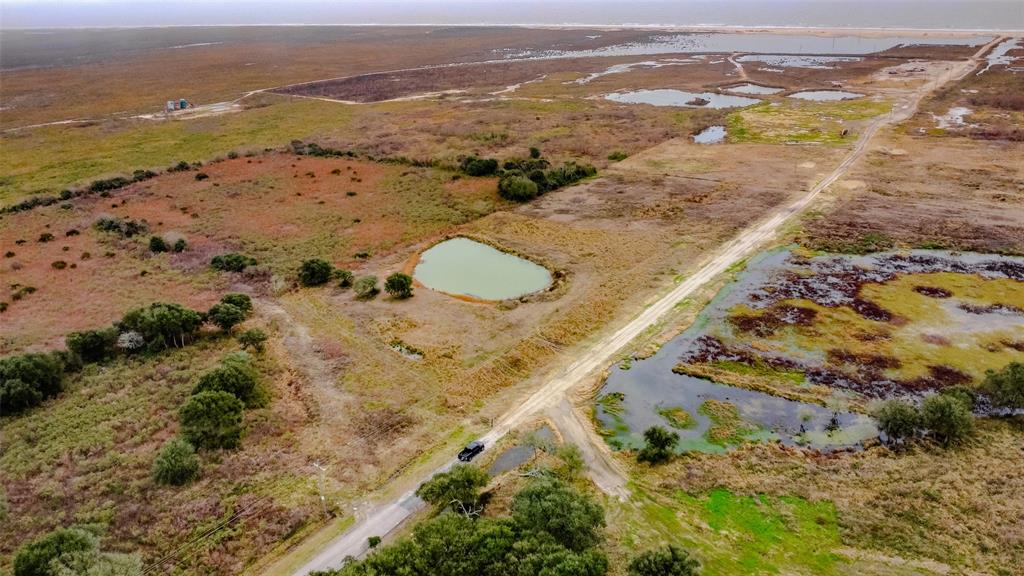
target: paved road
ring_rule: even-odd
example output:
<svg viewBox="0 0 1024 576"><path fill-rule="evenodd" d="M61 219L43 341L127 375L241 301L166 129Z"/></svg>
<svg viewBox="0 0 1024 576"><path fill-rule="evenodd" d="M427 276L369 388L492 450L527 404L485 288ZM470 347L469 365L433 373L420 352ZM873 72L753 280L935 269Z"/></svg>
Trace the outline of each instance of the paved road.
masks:
<svg viewBox="0 0 1024 576"><path fill-rule="evenodd" d="M692 275L619 329L596 344L558 375L501 418L482 439L490 447L512 430L545 411L565 412L565 408L559 409L569 391L593 373L613 362L618 352L674 308L678 303L697 292L734 265L755 254L773 239L791 217L804 211L821 193L845 174L865 153L872 138L883 126L905 120L912 116L921 100L928 94L949 81L961 78L976 68L982 55L997 43L997 38L958 67L925 84L906 100L896 104L892 112L877 119L866 127L850 152L832 172L796 200L746 229L716 252ZM349 556L357 557L366 553L368 536L385 536L424 504L413 493L407 493L397 500L374 509L348 531L330 543L311 561L296 572L296 576L304 576L312 571L336 568ZM623 484L603 479L610 492L622 496ZM430 474L446 470L454 464L454 459Z"/></svg>

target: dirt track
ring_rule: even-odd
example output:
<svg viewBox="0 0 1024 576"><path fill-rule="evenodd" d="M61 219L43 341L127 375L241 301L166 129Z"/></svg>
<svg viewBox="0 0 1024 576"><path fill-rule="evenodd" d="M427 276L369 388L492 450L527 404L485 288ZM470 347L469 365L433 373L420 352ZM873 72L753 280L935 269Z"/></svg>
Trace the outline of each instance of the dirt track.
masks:
<svg viewBox="0 0 1024 576"><path fill-rule="evenodd" d="M865 154L872 139L881 127L904 121L912 116L923 98L949 81L961 78L976 68L980 57L1001 39L997 38L982 48L959 67L928 82L903 102L897 104L891 113L880 117L867 126L850 152L829 174L797 199L749 227L707 259L693 274L626 324L595 344L556 377L550 380L498 420L493 429L480 439L488 446L492 446L508 433L542 412L553 410L556 417L556 424L567 438L578 438L578 423L571 408L565 406L567 393L614 359L619 351L669 312L681 301L697 292L736 264L751 256L776 237L788 220L807 209L821 193L843 176ZM349 556L360 556L367 551L367 537L374 535L382 536L391 532L422 505L413 494L407 493L397 500L378 507L346 533L333 541L295 574L303 576L314 571L337 567ZM614 466L602 466L595 481L601 489L617 497L626 496L621 473L618 481L608 472L616 470ZM587 447L588 461L599 462L601 447ZM454 459L424 478L445 470L454 464ZM584 432L583 438L591 438Z"/></svg>

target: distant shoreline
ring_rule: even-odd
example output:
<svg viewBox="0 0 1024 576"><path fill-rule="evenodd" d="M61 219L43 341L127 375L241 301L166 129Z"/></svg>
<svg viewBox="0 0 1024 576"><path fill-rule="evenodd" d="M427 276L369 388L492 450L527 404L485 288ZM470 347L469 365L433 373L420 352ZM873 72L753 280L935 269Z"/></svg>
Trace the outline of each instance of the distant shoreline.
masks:
<svg viewBox="0 0 1024 576"><path fill-rule="evenodd" d="M511 23L507 24L485 23L404 23L313 24L293 23L266 23L260 24L147 25L129 26L68 26L46 27L0 27L0 31L34 31L115 30L195 28L286 28L313 27L364 28L368 27L385 28L456 28L518 28L533 29L613 31L618 30L643 30L672 32L725 33L806 34L822 36L889 36L893 35L954 37L980 35L1024 36L1024 29L955 28L857 27L787 26L747 26L712 24L683 25L663 24L548 24Z"/></svg>

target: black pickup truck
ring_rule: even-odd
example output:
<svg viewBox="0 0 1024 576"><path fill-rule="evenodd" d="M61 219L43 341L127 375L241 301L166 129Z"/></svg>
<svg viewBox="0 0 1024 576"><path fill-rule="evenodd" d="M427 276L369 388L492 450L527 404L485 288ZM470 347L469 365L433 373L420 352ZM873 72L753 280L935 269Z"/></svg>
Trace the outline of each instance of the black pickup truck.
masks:
<svg viewBox="0 0 1024 576"><path fill-rule="evenodd" d="M485 446L483 442L477 440L471 442L458 453L457 459L463 462L468 462L484 450Z"/></svg>

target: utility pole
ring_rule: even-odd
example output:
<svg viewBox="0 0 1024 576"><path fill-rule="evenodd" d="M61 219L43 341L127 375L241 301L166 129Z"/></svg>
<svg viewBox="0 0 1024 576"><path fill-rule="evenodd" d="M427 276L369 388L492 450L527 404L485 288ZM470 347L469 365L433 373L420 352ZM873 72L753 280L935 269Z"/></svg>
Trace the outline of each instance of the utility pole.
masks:
<svg viewBox="0 0 1024 576"><path fill-rule="evenodd" d="M315 461L313 465L319 472L319 476L318 485L319 495L325 517L329 516L324 491L324 476L328 468L320 465L319 461Z"/></svg>

